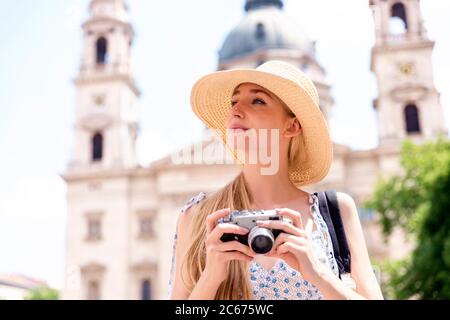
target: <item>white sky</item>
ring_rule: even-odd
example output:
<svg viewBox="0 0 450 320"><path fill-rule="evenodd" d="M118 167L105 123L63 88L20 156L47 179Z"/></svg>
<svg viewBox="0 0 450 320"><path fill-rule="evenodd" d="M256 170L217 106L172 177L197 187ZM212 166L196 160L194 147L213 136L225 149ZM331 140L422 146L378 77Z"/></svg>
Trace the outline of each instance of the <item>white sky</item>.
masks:
<svg viewBox="0 0 450 320"><path fill-rule="evenodd" d="M65 170L72 153L75 98L72 80L76 75L79 62L81 39L80 24L86 17L88 0L32 0L10 1L0 0L0 134L0 273L16 272L46 280L53 286L61 287L63 282L65 217L66 213L64 182L57 176ZM153 0L129 0L130 16L136 32L133 56L136 80L143 94L139 103L142 130L138 142L138 152L143 165L198 140L202 130L201 124L192 113L189 106L189 92L194 81L202 75L215 70L217 62L217 53L226 35L243 16L243 0ZM372 105L376 92L375 80L369 69L370 49L374 39L372 17L366 0L285 0L285 13L297 22L301 30L317 41L318 59L327 72L335 103L331 129L335 141L346 144L356 149L373 148L376 144L376 125ZM450 1L434 0L422 0L423 14L430 38L437 42L433 56L435 79L449 126L450 88L450 42L448 36L450 29Z"/></svg>

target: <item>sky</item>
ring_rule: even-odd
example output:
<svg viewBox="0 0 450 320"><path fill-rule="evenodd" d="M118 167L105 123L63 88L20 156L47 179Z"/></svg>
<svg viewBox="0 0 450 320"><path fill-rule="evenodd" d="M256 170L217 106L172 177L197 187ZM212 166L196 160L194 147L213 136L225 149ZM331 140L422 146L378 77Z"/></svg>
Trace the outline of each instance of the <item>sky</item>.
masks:
<svg viewBox="0 0 450 320"><path fill-rule="evenodd" d="M88 0L26 0L14 1L0 0L0 246L0 273L18 273L47 281L53 287L62 288L64 276L64 251L66 214L65 183L60 177L71 158L74 142L75 89L73 83L79 66L82 36L80 25L87 17ZM131 21L136 33L133 49L134 76L142 94L138 103L141 129L137 144L139 158L142 166L199 140L203 129L201 123L193 114L189 105L189 95L192 84L201 76L217 68L217 53L230 30L244 17L243 0L128 0ZM298 25L298 30L317 42L317 60L325 68L335 102L331 120L331 131L334 141L348 145L354 149L370 149L377 145L377 131L372 102L378 93L374 76L370 71L370 50L374 40L373 21L366 0L285 0L285 13ZM434 0L422 0L423 16L429 37L436 42L433 58L434 76L446 117L446 123L450 126L450 43L448 36L450 29L450 1Z"/></svg>

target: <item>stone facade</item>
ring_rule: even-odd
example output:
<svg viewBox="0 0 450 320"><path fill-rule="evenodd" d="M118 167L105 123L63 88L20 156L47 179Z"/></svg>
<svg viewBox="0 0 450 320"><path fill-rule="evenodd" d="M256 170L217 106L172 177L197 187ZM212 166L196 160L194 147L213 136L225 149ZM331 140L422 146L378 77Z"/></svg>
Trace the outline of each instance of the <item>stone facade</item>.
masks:
<svg viewBox="0 0 450 320"><path fill-rule="evenodd" d="M168 156L144 168L138 165L135 149L138 121L134 103L140 94L133 80L130 53L133 37L133 29L127 17L127 8L123 0L91 0L90 17L83 25L84 45L79 74L74 82L77 94L74 156L63 177L67 183L68 218L67 222L65 286L62 299L166 299L172 252L172 242L179 210L190 197L201 191L212 192L223 186L239 173L239 167L230 165L175 165ZM364 209L361 203L372 194L376 181L381 175L400 174L399 155L401 141L408 137L418 142L434 138L439 133L447 133L438 93L434 85L431 63L432 42L427 38L421 22L419 0L383 1L371 0L370 5L373 10L377 36L372 55L372 70L378 79L379 95L374 104L378 115L379 146L371 150L353 150L344 145L334 143L334 159L329 175L318 184L302 188L309 192L333 188L352 196L357 204L371 257L378 260L388 257L398 258L409 249L401 234L396 234L384 245L374 214ZM257 48L231 59L220 59L218 68L255 67L266 60L279 59L301 66L315 82L320 94L321 107L327 119L333 104L325 72L314 56L314 45L301 37L293 48ZM269 0L268 5L249 6L243 24L248 28L246 19L255 15L272 23L284 23L281 0L272 8ZM407 23L403 33L392 35L388 29L393 18ZM256 26L259 39L267 34L262 23Z"/></svg>

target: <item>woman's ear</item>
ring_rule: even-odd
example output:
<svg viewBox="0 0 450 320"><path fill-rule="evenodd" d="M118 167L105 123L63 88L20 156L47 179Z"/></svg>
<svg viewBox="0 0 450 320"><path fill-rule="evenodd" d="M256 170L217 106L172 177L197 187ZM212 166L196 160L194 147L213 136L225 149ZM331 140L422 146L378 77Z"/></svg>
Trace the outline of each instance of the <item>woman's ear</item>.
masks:
<svg viewBox="0 0 450 320"><path fill-rule="evenodd" d="M302 128L300 123L296 117L288 120L287 127L285 130L284 135L286 138L294 137L301 133Z"/></svg>

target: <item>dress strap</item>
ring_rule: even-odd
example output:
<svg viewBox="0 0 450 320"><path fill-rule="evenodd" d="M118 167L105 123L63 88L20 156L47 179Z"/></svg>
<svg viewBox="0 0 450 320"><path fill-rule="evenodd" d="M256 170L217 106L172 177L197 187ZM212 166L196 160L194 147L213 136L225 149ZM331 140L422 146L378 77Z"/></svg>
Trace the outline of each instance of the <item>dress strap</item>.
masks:
<svg viewBox="0 0 450 320"><path fill-rule="evenodd" d="M323 229L319 222L320 222L317 218L316 214L315 207L318 203L316 198L314 194L309 194L309 214L313 221L316 226L316 229L323 232Z"/></svg>
<svg viewBox="0 0 450 320"><path fill-rule="evenodd" d="M185 212L191 207L195 204L197 204L201 201L206 197L206 193L202 191L203 192L201 192L189 199L181 209L181 213L183 213Z"/></svg>

